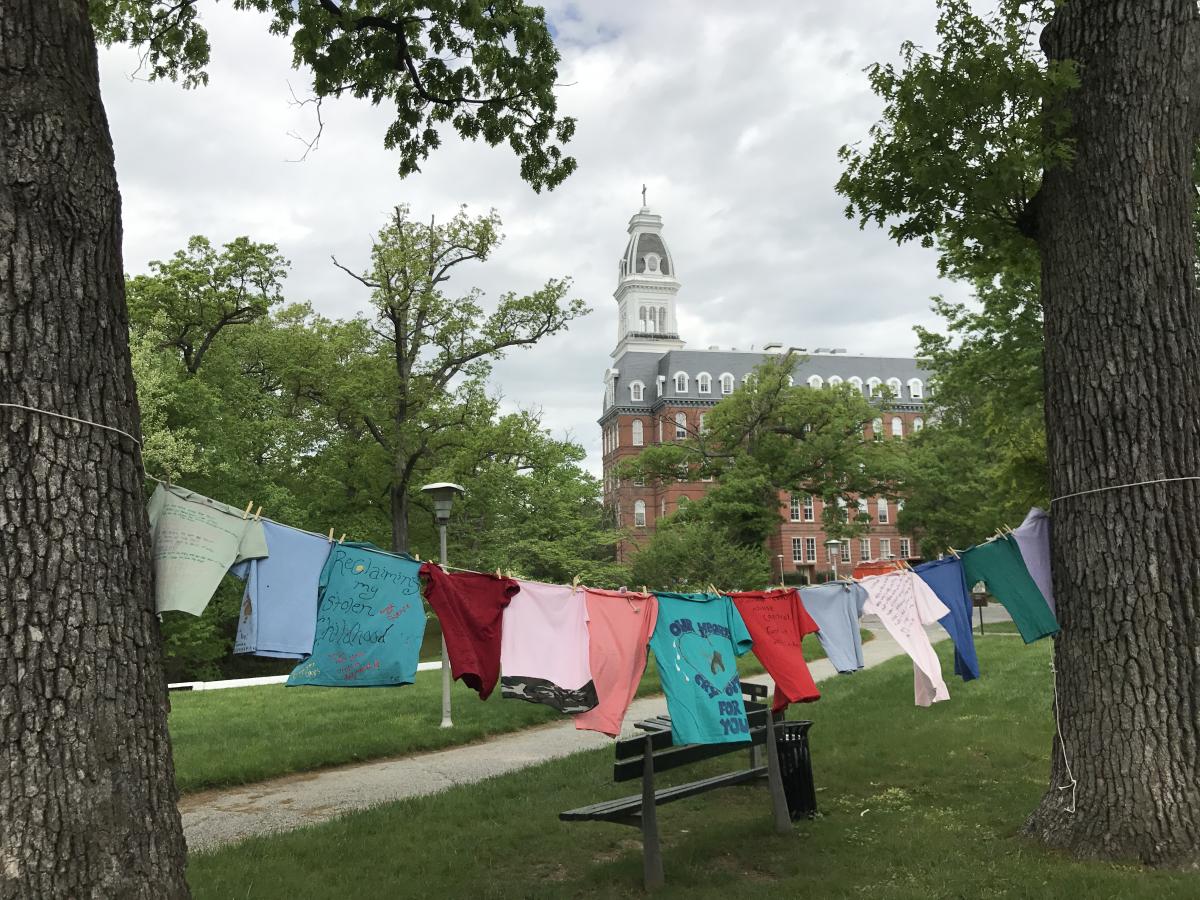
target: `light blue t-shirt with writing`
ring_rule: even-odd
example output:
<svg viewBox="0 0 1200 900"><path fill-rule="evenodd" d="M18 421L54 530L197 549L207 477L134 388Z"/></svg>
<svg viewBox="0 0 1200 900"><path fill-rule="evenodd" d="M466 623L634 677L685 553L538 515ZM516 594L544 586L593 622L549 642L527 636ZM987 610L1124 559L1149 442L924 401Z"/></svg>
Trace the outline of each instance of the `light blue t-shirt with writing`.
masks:
<svg viewBox="0 0 1200 900"><path fill-rule="evenodd" d="M408 557L386 553L367 543L337 544L330 553L320 576L320 596L312 656L292 670L287 686L308 685L341 686L381 686L413 683L426 623L418 574L421 564Z"/></svg>
<svg viewBox="0 0 1200 900"><path fill-rule="evenodd" d="M269 555L260 559L246 560L230 568L230 573L246 581L240 611L233 652L237 654L249 653L267 657L301 659L312 653L320 577L333 544L328 539L270 521L262 521L262 527Z"/></svg>
<svg viewBox="0 0 1200 900"><path fill-rule="evenodd" d="M749 741L749 729L735 660L751 648L753 641L737 609L728 597L710 594L657 593L658 617L650 642L668 704L674 744L738 742Z"/></svg>

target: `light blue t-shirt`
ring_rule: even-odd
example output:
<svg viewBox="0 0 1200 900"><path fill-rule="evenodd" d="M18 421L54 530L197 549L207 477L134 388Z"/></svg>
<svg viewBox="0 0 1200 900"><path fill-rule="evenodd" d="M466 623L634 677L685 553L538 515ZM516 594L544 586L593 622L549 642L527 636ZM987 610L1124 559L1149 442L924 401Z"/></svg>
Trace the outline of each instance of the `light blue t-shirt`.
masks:
<svg viewBox="0 0 1200 900"><path fill-rule="evenodd" d="M266 558L246 560L230 568L230 573L246 581L233 651L236 655L249 653L268 657L302 659L312 652L317 611L319 578L332 545L328 539L269 521L262 521L262 527L269 553Z"/></svg>
<svg viewBox="0 0 1200 900"><path fill-rule="evenodd" d="M330 553L320 577L320 597L312 656L292 670L287 686L308 685L341 686L381 686L413 683L426 622L419 578L420 563L408 557L390 554L364 543L337 544Z"/></svg>
<svg viewBox="0 0 1200 900"><path fill-rule="evenodd" d="M658 615L650 646L654 653L671 720L673 741L676 745L749 741L749 729L735 660L751 648L753 641L737 609L728 597L709 594L657 593Z"/></svg>
<svg viewBox="0 0 1200 900"><path fill-rule="evenodd" d="M799 588L799 594L805 609L818 625L818 638L829 660L840 673L850 673L864 667L864 659L859 624L867 594L860 584L835 581L824 584Z"/></svg>

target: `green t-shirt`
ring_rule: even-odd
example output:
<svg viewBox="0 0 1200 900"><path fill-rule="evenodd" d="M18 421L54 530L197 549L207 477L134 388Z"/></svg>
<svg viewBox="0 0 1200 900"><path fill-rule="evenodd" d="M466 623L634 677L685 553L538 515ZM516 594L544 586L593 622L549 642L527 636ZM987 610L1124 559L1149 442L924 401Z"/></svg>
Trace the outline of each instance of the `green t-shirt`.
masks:
<svg viewBox="0 0 1200 900"><path fill-rule="evenodd" d="M968 586L983 580L989 592L1006 607L1026 643L1057 634L1060 628L1048 603L1032 578L1013 537L1007 536L973 547L962 553L961 558Z"/></svg>
<svg viewBox="0 0 1200 900"><path fill-rule="evenodd" d="M226 572L233 565L244 560L268 557L268 549L261 521L246 516L244 512L182 488L159 484L148 504L155 583L156 611L178 610L199 616L204 610Z"/></svg>
<svg viewBox="0 0 1200 900"><path fill-rule="evenodd" d="M656 593L659 615L649 644L654 653L671 720L673 741L675 745L749 741L749 730L735 658L750 650L753 642L740 614L729 597L709 594Z"/></svg>

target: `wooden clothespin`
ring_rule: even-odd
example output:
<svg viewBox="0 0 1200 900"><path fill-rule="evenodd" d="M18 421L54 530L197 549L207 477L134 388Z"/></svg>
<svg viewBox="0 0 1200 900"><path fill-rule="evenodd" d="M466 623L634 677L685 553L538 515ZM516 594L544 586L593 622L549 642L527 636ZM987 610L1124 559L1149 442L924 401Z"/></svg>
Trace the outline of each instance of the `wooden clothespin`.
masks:
<svg viewBox="0 0 1200 900"><path fill-rule="evenodd" d="M419 562L420 561L420 557L419 553L414 551L413 556L415 560Z"/></svg>
<svg viewBox="0 0 1200 900"><path fill-rule="evenodd" d="M255 521L261 521L261 515L262 507L263 506L259 505L254 515Z"/></svg>
<svg viewBox="0 0 1200 900"><path fill-rule="evenodd" d="M328 534L328 542L332 544L334 539L333 537L334 531L333 527L330 527Z"/></svg>
<svg viewBox="0 0 1200 900"><path fill-rule="evenodd" d="M707 593L716 595L720 593L715 586L711 583L709 583Z"/></svg>
<svg viewBox="0 0 1200 900"><path fill-rule="evenodd" d="M952 555L957 559L960 558L960 551L959 551L952 547L948 547L948 552Z"/></svg>
<svg viewBox="0 0 1200 900"><path fill-rule="evenodd" d="M573 590L578 590L581 583L581 578L578 574L573 577L571 584Z"/></svg>
<svg viewBox="0 0 1200 900"><path fill-rule="evenodd" d="M248 503L243 515L243 520L245 520L249 517L250 511L253 506L253 499Z"/></svg>
<svg viewBox="0 0 1200 900"><path fill-rule="evenodd" d="M338 543L341 544L344 542L346 535L345 533L342 533L341 537L339 538Z"/></svg>
<svg viewBox="0 0 1200 900"><path fill-rule="evenodd" d="M500 567L497 567L493 576L497 579L502 579L503 577Z"/></svg>
<svg viewBox="0 0 1200 900"><path fill-rule="evenodd" d="M640 591L644 594L648 594L650 593L646 585L641 585Z"/></svg>

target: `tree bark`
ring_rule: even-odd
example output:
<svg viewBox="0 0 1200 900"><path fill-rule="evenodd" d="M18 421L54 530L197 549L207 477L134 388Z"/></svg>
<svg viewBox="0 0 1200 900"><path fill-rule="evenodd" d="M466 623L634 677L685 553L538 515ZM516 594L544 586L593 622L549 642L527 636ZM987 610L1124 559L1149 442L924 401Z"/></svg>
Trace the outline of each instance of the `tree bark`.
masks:
<svg viewBox="0 0 1200 900"><path fill-rule="evenodd" d="M408 489L408 482L402 475L396 474L390 487L391 501L392 543L392 551L396 553L407 553L409 544ZM397 470L404 468L398 462Z"/></svg>
<svg viewBox="0 0 1200 900"><path fill-rule="evenodd" d="M1079 63L1081 86L1067 97L1076 152L1074 163L1047 171L1038 210L1046 345L1046 415L1052 496L1145 481L1200 475L1200 324L1195 282L1193 217L1200 36L1196 0L1073 0L1060 6L1041 39L1048 57ZM1200 482L1191 480L1123 488L1060 499L1053 507L1054 590L1062 632L1056 643L1057 712L1063 741L1054 740L1050 786L1026 828L1046 844L1085 856L1135 859L1155 865L1200 866L1200 527Z"/></svg>
<svg viewBox="0 0 1200 900"><path fill-rule="evenodd" d="M185 855L167 727L167 701L158 624L153 608L147 516L144 509L140 449L131 439L107 430L0 406L0 783L0 897L186 897ZM96 49L85 0L0 0L0 403L17 403L103 423L139 436L138 411L130 363L121 253L120 209L111 141L100 96Z"/></svg>

